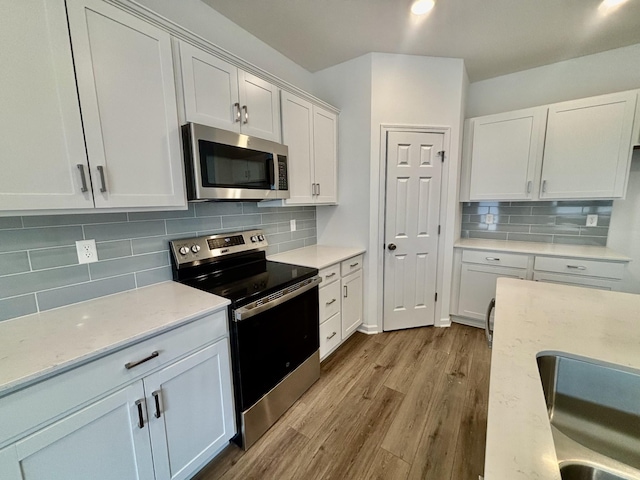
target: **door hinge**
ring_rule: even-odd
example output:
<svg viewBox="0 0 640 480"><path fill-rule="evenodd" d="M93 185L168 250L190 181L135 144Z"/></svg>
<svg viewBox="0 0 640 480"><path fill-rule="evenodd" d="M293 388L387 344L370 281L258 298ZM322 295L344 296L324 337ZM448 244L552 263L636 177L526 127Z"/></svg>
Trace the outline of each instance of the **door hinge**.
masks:
<svg viewBox="0 0 640 480"><path fill-rule="evenodd" d="M439 151L438 154L439 155L441 156L441 162L443 163L445 160L445 151L443 150L441 151Z"/></svg>
<svg viewBox="0 0 640 480"><path fill-rule="evenodd" d="M438 235L442 234L441 233L441 225L438 225Z"/></svg>
<svg viewBox="0 0 640 480"><path fill-rule="evenodd" d="M435 302L437 302L438 294L436 291L435 296Z"/></svg>

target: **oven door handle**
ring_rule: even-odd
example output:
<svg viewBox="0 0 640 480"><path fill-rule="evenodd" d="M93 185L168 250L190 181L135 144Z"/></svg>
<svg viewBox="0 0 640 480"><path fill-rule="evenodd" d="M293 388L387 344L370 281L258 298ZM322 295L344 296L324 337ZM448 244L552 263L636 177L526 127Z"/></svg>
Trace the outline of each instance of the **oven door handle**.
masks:
<svg viewBox="0 0 640 480"><path fill-rule="evenodd" d="M241 321L264 312L298 296L317 286L321 282L321 278L318 275L309 279L306 283L301 281L302 285L298 288L270 301L267 301L268 297L256 301L248 305L235 310L232 317L235 322Z"/></svg>

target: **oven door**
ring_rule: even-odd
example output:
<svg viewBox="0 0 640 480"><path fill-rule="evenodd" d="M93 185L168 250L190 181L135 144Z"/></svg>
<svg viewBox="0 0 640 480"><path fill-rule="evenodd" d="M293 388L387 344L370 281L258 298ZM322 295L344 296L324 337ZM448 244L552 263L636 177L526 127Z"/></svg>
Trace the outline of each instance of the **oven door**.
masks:
<svg viewBox="0 0 640 480"><path fill-rule="evenodd" d="M299 366L319 349L319 341L318 276L309 285L269 303L273 303L272 308L267 304L257 308L246 318L238 320L246 310L241 308L234 311L231 326L232 354L237 405L240 411L245 411L273 388L284 378Z"/></svg>

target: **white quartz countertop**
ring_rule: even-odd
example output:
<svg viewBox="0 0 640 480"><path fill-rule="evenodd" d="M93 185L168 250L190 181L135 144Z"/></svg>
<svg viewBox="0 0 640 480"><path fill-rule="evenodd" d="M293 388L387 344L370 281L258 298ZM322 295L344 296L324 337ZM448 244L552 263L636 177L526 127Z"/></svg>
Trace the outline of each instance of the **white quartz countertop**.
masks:
<svg viewBox="0 0 640 480"><path fill-rule="evenodd" d="M229 304L228 300L175 282L171 281L108 296L52 310L0 322L0 395L103 355L111 351L151 337L218 310Z"/></svg>
<svg viewBox="0 0 640 480"><path fill-rule="evenodd" d="M604 260L622 262L630 262L631 258L613 251L607 247L595 246L568 245L531 242L512 241L483 239L459 239L454 245L454 247L467 249L497 251L541 255L567 257Z"/></svg>
<svg viewBox="0 0 640 480"><path fill-rule="evenodd" d="M545 400L535 357L541 353L560 353L575 357L586 357L597 362L618 365L625 369L640 370L640 295L504 278L497 280L496 308L491 366L485 470L484 480L561 480Z"/></svg>
<svg viewBox="0 0 640 480"><path fill-rule="evenodd" d="M362 248L319 245L313 245L307 247L269 256L269 260L321 269L337 263L365 252L366 250Z"/></svg>

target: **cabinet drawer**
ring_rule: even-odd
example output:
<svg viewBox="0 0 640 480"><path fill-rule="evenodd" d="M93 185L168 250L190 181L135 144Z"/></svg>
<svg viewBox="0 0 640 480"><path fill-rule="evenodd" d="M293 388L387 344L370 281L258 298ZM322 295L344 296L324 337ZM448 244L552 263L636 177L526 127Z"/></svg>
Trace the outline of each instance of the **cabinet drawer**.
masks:
<svg viewBox="0 0 640 480"><path fill-rule="evenodd" d="M501 252L484 251L474 250L463 250L462 255L462 261L466 263L472 263L517 268L527 269L529 256L525 255Z"/></svg>
<svg viewBox="0 0 640 480"><path fill-rule="evenodd" d="M551 283L588 288L613 291L619 291L621 282L615 280L582 276L553 273L539 272L534 272L533 280L538 282Z"/></svg>
<svg viewBox="0 0 640 480"><path fill-rule="evenodd" d="M322 279L320 286L321 289L330 283L335 281L339 279L340 275L340 264L335 264L324 268L319 271L319 274Z"/></svg>
<svg viewBox="0 0 640 480"><path fill-rule="evenodd" d="M534 270L595 277L618 279L622 279L624 272L624 263L579 259L556 257L549 257L535 256Z"/></svg>
<svg viewBox="0 0 640 480"><path fill-rule="evenodd" d="M319 315L320 323L325 321L340 311L341 298L340 297L340 282L334 282L324 287L319 290Z"/></svg>
<svg viewBox="0 0 640 480"><path fill-rule="evenodd" d="M115 388L128 383L163 365L227 334L228 328L226 317L226 309L215 313L134 345L130 346L61 374L0 398L0 446L7 440L56 418L81 405ZM126 370L125 363L142 360L157 350L158 356L135 367Z"/></svg>
<svg viewBox="0 0 640 480"><path fill-rule="evenodd" d="M359 255L346 260L341 262L341 274L343 277L347 275L352 272L356 271L362 268L363 263L363 255Z"/></svg>
<svg viewBox="0 0 640 480"><path fill-rule="evenodd" d="M338 345L341 343L341 316L339 312L332 317L320 325L320 356L321 360Z"/></svg>

